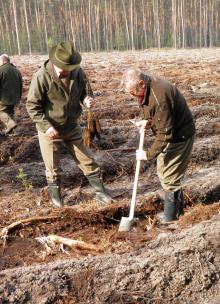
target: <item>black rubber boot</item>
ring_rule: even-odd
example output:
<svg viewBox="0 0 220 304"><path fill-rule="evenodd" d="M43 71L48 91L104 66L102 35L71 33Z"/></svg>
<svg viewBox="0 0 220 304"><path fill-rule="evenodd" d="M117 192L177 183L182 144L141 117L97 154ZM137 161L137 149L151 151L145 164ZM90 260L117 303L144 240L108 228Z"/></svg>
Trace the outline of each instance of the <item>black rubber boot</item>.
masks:
<svg viewBox="0 0 220 304"><path fill-rule="evenodd" d="M184 198L182 189L175 191L175 201L177 212L177 217L179 217L179 216L184 214Z"/></svg>
<svg viewBox="0 0 220 304"><path fill-rule="evenodd" d="M166 223L170 222L175 221L179 218L179 216L184 214L184 199L182 189L181 189L174 192L170 191L166 191L165 193L164 204L164 214L161 213L157 215L160 219L162 223Z"/></svg>
<svg viewBox="0 0 220 304"><path fill-rule="evenodd" d="M86 176L90 184L95 191L96 196L95 197L96 200L103 204L109 204L113 202L114 201L112 197L109 194L105 188L101 180L100 179L99 174L93 174L95 175Z"/></svg>
<svg viewBox="0 0 220 304"><path fill-rule="evenodd" d="M59 208L63 206L63 202L61 198L60 187L61 186L59 186L55 183L48 183L48 191L50 195L52 202L54 206L54 207Z"/></svg>
<svg viewBox="0 0 220 304"><path fill-rule="evenodd" d="M160 220L161 224L169 224L169 223L174 221L177 220L177 210L175 200L175 192L169 191L165 191L164 200L164 212L161 212L157 214L157 216Z"/></svg>
<svg viewBox="0 0 220 304"><path fill-rule="evenodd" d="M173 221L177 220L177 211L175 199L175 192L170 191L166 191L165 193L164 210L164 214L165 216L164 221L167 222Z"/></svg>

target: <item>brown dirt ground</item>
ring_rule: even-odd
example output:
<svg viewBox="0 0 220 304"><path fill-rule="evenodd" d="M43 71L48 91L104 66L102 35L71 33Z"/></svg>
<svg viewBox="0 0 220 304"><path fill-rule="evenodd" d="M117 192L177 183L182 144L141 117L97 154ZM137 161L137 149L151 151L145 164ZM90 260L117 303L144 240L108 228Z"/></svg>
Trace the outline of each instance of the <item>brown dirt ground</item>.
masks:
<svg viewBox="0 0 220 304"><path fill-rule="evenodd" d="M126 278L134 262L132 257L136 255L139 261L144 263L144 252L164 234L171 238L187 238L199 223L209 220L220 212L220 117L220 72L219 68L220 49L209 50L147 51L139 52L84 54L83 65L89 76L97 102L95 111L100 120L102 128L101 141L95 140L93 149L97 160L103 172L103 178L108 188L118 201L110 206L101 206L93 200L93 194L82 174L64 148L62 165L63 173L63 193L65 201L70 205L60 210L53 209L47 197L45 176L35 128L25 111L25 102L32 74L36 71L46 58L45 56L24 56L11 58L22 72L24 79L24 91L22 102L16 111L19 126L15 134L6 138L0 137L0 230L14 222L30 218L45 217L11 230L6 241L0 240L0 276L5 277L4 282L0 283L0 303L55 303L190 303L205 303L204 290L198 291L201 279L193 285L196 289L194 297L192 286L187 283L178 291L171 285L169 293L164 286L169 283L169 276L155 283L155 289L150 289L147 282L136 287L131 285L135 275L130 280ZM136 213L137 221L129 234L118 233L118 225L122 216L127 216L131 197L135 166L134 152L138 144L138 133L134 126L129 123L128 119L138 117L139 110L135 100L121 91L119 85L123 70L134 64L151 74L164 76L177 85L186 97L195 118L197 129L197 135L191 162L183 183L185 192L186 212L177 225L163 227L155 220L155 215L163 206L155 191L160 188L156 173L155 162L146 163L142 166L138 192ZM129 268L122 263L121 267L127 269L120 278L120 293L110 287L107 293L107 286L103 287L103 294L108 293L108 297L101 297L102 285L97 284L98 275L88 268L79 272L78 269L88 257L96 267L100 266L100 270L106 271L107 278L111 271L100 262L107 259L115 271L120 260L127 261ZM62 252L56 245L48 255L43 246L35 238L54 234L96 245L100 251L65 248L68 253ZM50 287L45 291L31 287L40 284L38 279L31 280L30 286L20 280L17 274L13 279L13 273L28 272L28 266L34 266L35 271L42 271L42 280L62 285L62 280L67 280L67 293L50 294ZM63 268L66 276L69 276L68 266L62 266L62 259L66 264L67 258L70 263L76 263L76 274L72 277L60 278L58 272L53 274L53 267ZM211 279L207 289L215 294L219 287L219 266L217 257L212 275L215 279ZM169 240L158 252L153 263L169 251ZM205 245L198 255L201 262L208 253ZM153 138L149 132L146 137L146 147L152 142ZM50 279L44 271L47 266L52 267ZM84 127L86 115L84 112L80 123ZM72 295L73 288L73 283L79 296ZM152 297L147 294L145 284L152 292ZM190 266L197 267L198 257ZM79 294L80 284L85 295ZM91 281L94 276L94 283L88 283L88 277ZM137 271L136 276L145 275ZM19 169L23 174L19 179ZM176 277L183 275L177 272ZM36 296L41 300L36 302Z"/></svg>

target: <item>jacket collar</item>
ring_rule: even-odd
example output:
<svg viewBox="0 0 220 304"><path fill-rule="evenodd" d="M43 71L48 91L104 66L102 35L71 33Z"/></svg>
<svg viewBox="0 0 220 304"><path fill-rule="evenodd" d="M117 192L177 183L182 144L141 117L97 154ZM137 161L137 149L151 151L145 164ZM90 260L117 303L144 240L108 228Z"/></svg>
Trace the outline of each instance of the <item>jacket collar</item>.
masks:
<svg viewBox="0 0 220 304"><path fill-rule="evenodd" d="M46 60L48 61L45 61L44 66L46 70L50 75L53 79L54 80L60 81L59 80L59 79L56 74L55 70L54 70L52 62L50 60Z"/></svg>
<svg viewBox="0 0 220 304"><path fill-rule="evenodd" d="M52 78L54 82L58 84L59 87L63 87L62 88L68 96L71 89L71 88L73 81L71 81L70 86L70 88L68 92L66 88L67 87L65 87L60 79L57 75L54 69L52 62L49 60L47 60L44 64L44 66L46 70Z"/></svg>

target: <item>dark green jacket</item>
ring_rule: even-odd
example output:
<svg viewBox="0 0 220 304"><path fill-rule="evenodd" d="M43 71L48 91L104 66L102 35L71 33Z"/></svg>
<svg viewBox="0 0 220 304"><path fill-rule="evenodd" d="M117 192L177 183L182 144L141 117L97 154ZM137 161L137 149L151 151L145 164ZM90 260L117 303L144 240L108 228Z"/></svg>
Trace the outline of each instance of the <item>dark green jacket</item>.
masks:
<svg viewBox="0 0 220 304"><path fill-rule="evenodd" d="M8 63L1 66L0 67L0 104L7 105L14 105L18 104L21 98L22 92L22 77L20 71L13 65L14 64Z"/></svg>
<svg viewBox="0 0 220 304"><path fill-rule="evenodd" d="M64 134L76 127L78 119L82 112L81 103L87 94L86 89L87 85L86 76L83 70L80 68L71 72L70 79L71 79L69 93L63 84L56 74L52 64L48 59L33 77L28 94L26 107L29 114L32 119L36 124L37 129L45 133L49 127L53 126L60 134Z"/></svg>
<svg viewBox="0 0 220 304"><path fill-rule="evenodd" d="M179 142L184 141L195 134L195 126L191 112L184 98L176 87L165 80L159 78L147 77L146 81L147 87L147 92L144 100L144 104L141 106L142 118L151 120L151 128L156 137L154 142L147 152L147 158L150 160L158 156L163 150L169 142Z"/></svg>

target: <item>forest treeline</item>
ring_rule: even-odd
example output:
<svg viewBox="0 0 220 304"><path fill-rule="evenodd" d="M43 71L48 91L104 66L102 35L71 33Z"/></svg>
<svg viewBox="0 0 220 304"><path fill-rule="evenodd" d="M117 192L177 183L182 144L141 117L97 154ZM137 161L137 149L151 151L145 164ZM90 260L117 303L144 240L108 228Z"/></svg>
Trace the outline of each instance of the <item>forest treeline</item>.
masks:
<svg viewBox="0 0 220 304"><path fill-rule="evenodd" d="M138 49L171 47L176 48L220 46L220 24L219 20L220 8L220 0L0 0L0 53L6 52L10 54L47 53L49 48L59 41L69 40L73 41L77 50L82 51L133 50Z"/></svg>

